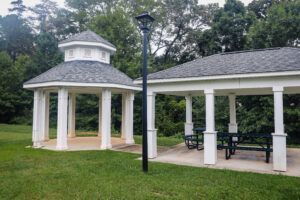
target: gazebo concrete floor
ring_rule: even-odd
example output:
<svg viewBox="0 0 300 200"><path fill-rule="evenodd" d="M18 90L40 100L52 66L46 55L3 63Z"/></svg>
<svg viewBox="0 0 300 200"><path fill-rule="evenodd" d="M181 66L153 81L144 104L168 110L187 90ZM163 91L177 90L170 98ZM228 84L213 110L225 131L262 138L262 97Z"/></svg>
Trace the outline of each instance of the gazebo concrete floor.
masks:
<svg viewBox="0 0 300 200"><path fill-rule="evenodd" d="M216 165L203 165L204 155L203 150L199 151L195 149L190 150L182 143L163 153L159 154L157 158L151 159L151 161L158 162L170 163L179 165L183 165L199 167L204 167L220 169L227 169L232 170L253 172L273 174L279 174L291 176L296 176L300 177L300 149L294 148L287 148L287 172L279 172L273 171L272 156L272 152L271 154L269 163L265 163L265 152L249 151L236 151L234 156L233 154L229 160L225 160L225 150L218 150L217 153L218 160Z"/></svg>
<svg viewBox="0 0 300 200"><path fill-rule="evenodd" d="M101 150L100 145L101 147L101 137L75 137L73 138L68 138L67 142L68 144L68 149L64 151L72 151L93 150ZM127 152L141 154L142 150L142 146L138 144L126 144L124 140L120 138L116 137L111 137L111 141L112 147L110 150L113 150ZM56 145L57 141L56 139L52 139L45 142L42 142L42 149L45 149L52 150L56 151ZM161 153L166 151L170 148L166 147L158 147L158 153Z"/></svg>
<svg viewBox="0 0 300 200"><path fill-rule="evenodd" d="M273 174L281 174L291 176L296 176L300 177L300 149L294 148L287 148L287 172L277 172L272 170L272 152L269 163L265 163L265 152L245 151L238 151L228 160L225 159L225 150L218 150L218 160L216 165L203 165L203 150L197 151L196 149L188 150L184 143L172 147L158 147L158 157L153 159L149 159L149 161L157 162L170 163L180 165L199 167L204 167L220 169L227 169L232 170L253 172ZM101 141L101 137L77 137L73 138L68 138L68 147L67 151L96 150L100 150ZM115 137L111 137L112 148L111 150L127 152L141 154L142 150L142 146L139 144L135 144L131 145L125 144L125 140ZM42 149L56 150L56 139L52 139L42 143Z"/></svg>

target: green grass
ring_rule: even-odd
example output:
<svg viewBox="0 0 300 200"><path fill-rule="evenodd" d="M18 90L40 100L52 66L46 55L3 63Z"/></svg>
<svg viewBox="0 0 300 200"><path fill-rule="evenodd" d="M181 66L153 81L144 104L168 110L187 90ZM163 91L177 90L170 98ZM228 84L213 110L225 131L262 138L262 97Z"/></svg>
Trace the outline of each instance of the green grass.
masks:
<svg viewBox="0 0 300 200"><path fill-rule="evenodd" d="M141 161L136 159L141 155L112 151L88 151L66 152L57 152L38 149L24 148L31 143L31 128L27 126L0 124L0 199L123 199L244 199L300 199L300 178L277 175L271 175L204 168L200 168L149 162L149 173L145 174L141 169Z"/></svg>

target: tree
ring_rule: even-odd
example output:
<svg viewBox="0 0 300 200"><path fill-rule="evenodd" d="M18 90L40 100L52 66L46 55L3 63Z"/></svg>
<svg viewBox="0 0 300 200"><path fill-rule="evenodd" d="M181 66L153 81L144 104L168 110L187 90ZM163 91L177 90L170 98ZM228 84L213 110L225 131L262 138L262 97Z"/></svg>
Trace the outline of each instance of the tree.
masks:
<svg viewBox="0 0 300 200"><path fill-rule="evenodd" d="M233 51L242 50L246 48L246 39L247 33L249 29L253 22L255 16L253 12L247 13L243 3L237 0L227 0L223 8L221 8L215 12L212 25L213 30L217 35L220 40L221 44L224 48L225 51Z"/></svg>
<svg viewBox="0 0 300 200"><path fill-rule="evenodd" d="M16 62L14 63L10 56L5 52L1 52L0 55L0 94L1 92L0 99L0 118L2 123L24 123L29 121L24 116L28 114L25 112L29 110L27 108L31 106L31 101L27 99L26 91L23 90L22 86L24 79L24 71L25 71L24 67L26 63L30 61L28 57L20 56L18 57Z"/></svg>
<svg viewBox="0 0 300 200"><path fill-rule="evenodd" d="M12 1L11 4L13 7L14 8L10 8L9 11L10 13L14 13L15 14L19 17L22 17L23 14L26 10L27 9L25 5L24 7L23 0L14 0L16 1Z"/></svg>
<svg viewBox="0 0 300 200"><path fill-rule="evenodd" d="M128 75L132 78L138 78L141 74L140 64L141 46L140 42L141 38L137 32L137 28L131 23L130 18L127 13L123 11L118 9L113 9L115 10L109 11L105 14L98 14L92 21L90 27L94 31L109 41L110 41L117 47L117 51L112 58L111 62L113 66L122 71Z"/></svg>
<svg viewBox="0 0 300 200"><path fill-rule="evenodd" d="M63 61L63 55L60 51L59 52L57 39L51 34L49 33L42 33L37 36L35 40L36 44L35 51L32 61L32 65L27 67L25 77L26 81L27 80L36 76L48 70Z"/></svg>
<svg viewBox="0 0 300 200"><path fill-rule="evenodd" d="M31 12L36 16L31 17L31 18L33 25L38 23L37 27L39 31L43 33L52 31L54 28L51 23L49 23L51 18L55 16L54 15L57 11L57 3L50 0L41 0L41 3L36 5L32 8L30 8Z"/></svg>
<svg viewBox="0 0 300 200"><path fill-rule="evenodd" d="M222 51L222 48L220 40L217 36L213 29L208 29L198 34L197 43L197 47L199 55L200 55L203 57L219 53Z"/></svg>
<svg viewBox="0 0 300 200"><path fill-rule="evenodd" d="M260 19L256 20L250 30L249 37L249 43L252 48L280 47L285 46L298 46L300 43L300 1L293 1L289 2L285 2L278 4L272 6L267 12L267 17L264 19Z"/></svg>
<svg viewBox="0 0 300 200"><path fill-rule="evenodd" d="M2 18L0 18L0 34L1 50L6 50L13 60L16 60L17 56L22 55L30 55L32 54L33 46L33 38L32 29L29 27L26 19L19 18L17 15L11 14L13 15L8 15Z"/></svg>
<svg viewBox="0 0 300 200"><path fill-rule="evenodd" d="M249 4L247 8L249 12L250 11L251 11L255 13L257 19L263 19L267 17L267 11L272 5L280 3L281 0L254 0L250 3Z"/></svg>

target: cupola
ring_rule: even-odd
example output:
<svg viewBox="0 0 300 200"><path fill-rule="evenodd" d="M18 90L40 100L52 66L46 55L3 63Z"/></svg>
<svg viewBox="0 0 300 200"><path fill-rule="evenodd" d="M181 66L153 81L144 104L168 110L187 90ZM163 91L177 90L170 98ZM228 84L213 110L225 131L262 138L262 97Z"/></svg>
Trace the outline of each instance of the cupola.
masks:
<svg viewBox="0 0 300 200"><path fill-rule="evenodd" d="M102 62L105 63L110 64L110 56L114 54L116 50L116 47L112 44L97 34L91 31L92 30L88 30L75 35L74 35L67 39L60 42L58 46L61 51L64 52L65 57L65 61L83 60L96 61Z"/></svg>

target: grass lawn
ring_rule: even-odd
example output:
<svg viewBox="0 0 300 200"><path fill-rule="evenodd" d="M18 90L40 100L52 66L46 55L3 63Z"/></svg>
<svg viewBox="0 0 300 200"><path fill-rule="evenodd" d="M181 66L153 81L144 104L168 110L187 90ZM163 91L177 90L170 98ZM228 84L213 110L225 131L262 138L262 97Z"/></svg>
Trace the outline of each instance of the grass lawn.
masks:
<svg viewBox="0 0 300 200"><path fill-rule="evenodd" d="M144 174L141 169L141 161L136 159L141 155L112 151L93 151L59 152L38 149L24 148L31 143L31 126L11 125L0 124L0 199L99 199L215 199L300 199L300 178L277 175L270 175L203 168L189 167L158 163L149 163L149 174Z"/></svg>

